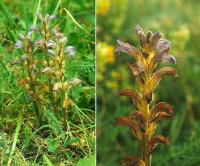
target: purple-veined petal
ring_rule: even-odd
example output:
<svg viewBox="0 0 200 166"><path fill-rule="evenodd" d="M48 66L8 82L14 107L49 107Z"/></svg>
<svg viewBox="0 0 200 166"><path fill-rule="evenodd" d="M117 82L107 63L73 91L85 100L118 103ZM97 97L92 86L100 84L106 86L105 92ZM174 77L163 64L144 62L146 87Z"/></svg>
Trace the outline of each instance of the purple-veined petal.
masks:
<svg viewBox="0 0 200 166"><path fill-rule="evenodd" d="M138 25L135 27L135 32L140 41L141 45L144 46L146 45L147 41L146 35L145 34L142 28Z"/></svg>
<svg viewBox="0 0 200 166"><path fill-rule="evenodd" d="M140 54L139 50L135 48L135 47L130 45L130 44L122 42L118 40L117 41L119 45L116 49L115 52L115 53L119 54L121 52L127 53L131 55L132 55L136 60L139 54Z"/></svg>
<svg viewBox="0 0 200 166"><path fill-rule="evenodd" d="M56 42L52 40L49 40L46 45L48 48L55 48L56 46Z"/></svg>
<svg viewBox="0 0 200 166"><path fill-rule="evenodd" d="M153 34L151 31L150 31L148 31L146 35L146 37L149 44L151 39L152 38Z"/></svg>
<svg viewBox="0 0 200 166"><path fill-rule="evenodd" d="M170 55L169 54L170 58L170 62L173 62L171 63L176 64L176 58L174 56Z"/></svg>
<svg viewBox="0 0 200 166"><path fill-rule="evenodd" d="M160 52L164 50L166 50L170 48L170 42L169 41L164 39L162 39L158 40L158 41L155 48L156 52Z"/></svg>
<svg viewBox="0 0 200 166"><path fill-rule="evenodd" d="M170 42L168 40L164 39L159 39L157 43L156 44L155 50L156 54L155 59L156 62L161 61L162 63L166 63L171 62L175 64L176 64L176 60L175 57L174 57L171 55L169 55L170 47Z"/></svg>
<svg viewBox="0 0 200 166"><path fill-rule="evenodd" d="M163 62L161 63L165 63L172 62L174 64L176 64L176 58L175 57L171 55L167 55L166 57L163 57L161 61Z"/></svg>
<svg viewBox="0 0 200 166"><path fill-rule="evenodd" d="M60 43L63 43L67 42L67 37L63 35L62 35L59 40Z"/></svg>
<svg viewBox="0 0 200 166"><path fill-rule="evenodd" d="M70 56L74 57L76 53L76 51L75 47L71 46L69 46L65 48L65 53Z"/></svg>
<svg viewBox="0 0 200 166"><path fill-rule="evenodd" d="M167 57L169 53L170 47L167 48L162 50L156 51L156 53L155 60L158 61L162 61L163 58Z"/></svg>
<svg viewBox="0 0 200 166"><path fill-rule="evenodd" d="M23 45L22 41L18 40L17 41L14 46L14 48L20 49L24 46Z"/></svg>
<svg viewBox="0 0 200 166"><path fill-rule="evenodd" d="M50 14L49 19L52 20L56 19L56 16L55 15L51 15Z"/></svg>
<svg viewBox="0 0 200 166"><path fill-rule="evenodd" d="M56 52L54 50L50 49L47 50L48 55L56 55Z"/></svg>
<svg viewBox="0 0 200 166"><path fill-rule="evenodd" d="M154 48L156 44L161 38L162 36L160 32L157 32L153 34L150 40L150 44L153 49L154 49Z"/></svg>
<svg viewBox="0 0 200 166"><path fill-rule="evenodd" d="M18 37L22 42L25 38L25 36L21 33L19 33Z"/></svg>

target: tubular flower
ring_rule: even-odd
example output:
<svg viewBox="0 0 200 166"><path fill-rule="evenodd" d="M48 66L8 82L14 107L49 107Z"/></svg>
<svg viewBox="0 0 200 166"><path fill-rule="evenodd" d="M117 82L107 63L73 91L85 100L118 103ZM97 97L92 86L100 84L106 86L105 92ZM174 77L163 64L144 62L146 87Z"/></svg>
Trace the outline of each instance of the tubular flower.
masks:
<svg viewBox="0 0 200 166"><path fill-rule="evenodd" d="M177 74L175 69L171 67L165 67L158 69L158 63L164 63L171 62L176 64L176 60L173 56L169 54L170 48L170 42L167 40L162 38L162 35L158 32L154 33L148 32L145 34L140 26L136 26L135 32L139 40L141 45L140 49L134 48L136 47L130 45L130 44L118 41L118 45L119 45L116 49L116 53L121 53L119 52L127 53L133 57L136 62L132 64L128 64L129 69L135 78L138 89L138 92L130 89L125 89L118 93L119 96L126 96L131 98L135 107L136 111L133 112L130 117L119 117L115 118L115 126L125 126L129 128L134 137L140 141L142 146L141 151L142 157L131 156L127 157L119 162L121 165L124 163L128 166L134 165L139 166L151 166L151 155L157 146L158 144L162 143L169 146L169 140L165 137L160 135L154 136L156 128L158 122L162 120L171 118L173 113L173 107L165 102L160 102L153 106L150 106L152 101L152 96L154 92L158 86L163 77L169 75L176 76Z"/></svg>

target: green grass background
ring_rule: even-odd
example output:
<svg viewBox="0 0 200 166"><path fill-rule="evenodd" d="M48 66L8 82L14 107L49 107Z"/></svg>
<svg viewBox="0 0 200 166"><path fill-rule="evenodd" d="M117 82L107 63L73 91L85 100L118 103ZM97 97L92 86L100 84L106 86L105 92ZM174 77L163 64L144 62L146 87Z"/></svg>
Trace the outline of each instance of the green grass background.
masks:
<svg viewBox="0 0 200 166"><path fill-rule="evenodd" d="M118 39L125 42L128 42L138 47L139 43L134 32L134 27L139 24L146 31L150 30L154 32L158 31L162 33L164 37L171 41L171 53L177 58L177 65L171 65L177 69L178 77L176 78L169 77L162 80L154 98L155 102L164 101L172 105L175 111L173 119L160 122L156 133L168 136L171 141L171 145L167 148L161 145L153 154L152 163L153 166L196 166L200 165L200 106L200 46L199 42L200 36L200 4L198 0L126 0L122 1L118 0L109 0L109 10L103 15L98 15L97 24L97 39L98 43L103 42L115 47ZM105 69L102 74L105 79L98 81L97 96L97 166L113 166L117 165L117 160L129 155L140 155L138 142L131 136L127 128L123 127L113 127L114 118L118 116L128 116L134 108L130 100L126 98L116 96L118 91L127 88L135 88L134 78L129 73L126 67L127 62L132 60L128 55L122 54L115 57L115 62L111 64L104 64ZM117 83L117 88L112 88L106 85L111 81ZM120 74L120 78L111 77L113 71ZM102 70L97 67L97 73Z"/></svg>
<svg viewBox="0 0 200 166"><path fill-rule="evenodd" d="M17 136L15 129L17 125L18 118L23 114L23 118L21 124L21 129L18 125L19 134L18 136L14 153L11 155L12 159L11 165L15 166L30 165L48 165L48 158L53 165L76 165L85 165L82 163L90 163L89 165L93 166L94 164L95 141L93 137L95 128L94 105L95 97L94 93L95 81L95 45L94 41L95 29L94 31L95 20L94 11L95 13L94 1L90 0L34 0L30 1L18 0L14 1L8 0L0 0L0 165L7 165L7 163L10 158L10 152L14 137ZM68 112L72 115L69 119L70 126L76 130L74 132L85 134L84 138L87 143L87 148L68 149L59 145L54 153L48 152L46 140L42 138L34 132L36 129L34 125L34 113L30 104L31 103L27 103L26 97L21 89L17 85L18 78L14 76L14 70L9 65L9 63L20 55L20 52L13 49L14 44L16 41L19 32L26 32L31 25L36 21L36 15L37 11L43 14L56 14L57 19L56 23L61 26L61 30L69 39L68 45L73 45L77 50L77 57L67 62L66 67L67 78L78 77L83 81L82 87L74 88L70 97L76 102L77 106ZM67 16L65 12L61 13L61 8L66 8L73 16L76 20L88 33L81 29L73 22L71 18ZM53 124L49 123L49 125L58 125L57 120L52 120ZM79 127L77 124L79 117L83 123ZM48 117L42 117L49 120L50 116L46 115Z"/></svg>

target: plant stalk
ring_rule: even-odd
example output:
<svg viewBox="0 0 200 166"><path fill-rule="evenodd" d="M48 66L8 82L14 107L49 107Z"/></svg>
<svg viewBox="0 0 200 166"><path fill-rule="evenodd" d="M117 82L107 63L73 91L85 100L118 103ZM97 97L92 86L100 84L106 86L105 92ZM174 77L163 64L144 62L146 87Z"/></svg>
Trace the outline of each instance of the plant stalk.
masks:
<svg viewBox="0 0 200 166"><path fill-rule="evenodd" d="M50 100L51 100L54 111L56 114L58 112L57 109L54 99L53 89L52 80L51 78L48 78L50 91L49 90L50 96ZM48 67L50 67L49 58L47 54L47 48L45 44L45 59ZM45 25L44 24L45 33L44 37L47 42L48 40L47 34L48 28L47 27L49 26Z"/></svg>
<svg viewBox="0 0 200 166"><path fill-rule="evenodd" d="M36 123L37 127L40 127L42 124L42 120L40 115L39 106L38 108L38 104L34 99L32 100L34 109L36 114ZM34 94L36 94L36 92L33 82L33 80L31 72L28 70L30 69L27 70L30 81L30 87ZM28 67L30 64L29 59L27 62L28 62Z"/></svg>
<svg viewBox="0 0 200 166"><path fill-rule="evenodd" d="M148 148L148 142L150 138L149 137L148 129L149 123L149 104L146 104L145 109L145 111L146 121L147 119L146 124L147 128L145 132L144 133L143 138L142 149L142 153L143 161L145 162L145 166L151 166L151 156L148 151L147 146ZM147 85L145 84L149 81L151 73L147 68L147 71L149 71L146 76L145 82L144 85L145 86ZM148 92L146 92L142 94L143 98L144 100L145 98L145 94Z"/></svg>
<svg viewBox="0 0 200 166"><path fill-rule="evenodd" d="M60 73L63 75L60 76L60 80L62 84L62 88L61 93L62 97L61 95L61 104L63 119L63 124L66 129L67 127L66 119L67 117L67 112L66 108L63 107L63 103L65 98L66 98L66 95L64 85L64 73ZM60 58L60 60L61 60L59 64L58 65L61 72L63 67L62 65L64 62L62 60L62 51L63 47L61 46L60 50L59 48L59 52L58 54Z"/></svg>

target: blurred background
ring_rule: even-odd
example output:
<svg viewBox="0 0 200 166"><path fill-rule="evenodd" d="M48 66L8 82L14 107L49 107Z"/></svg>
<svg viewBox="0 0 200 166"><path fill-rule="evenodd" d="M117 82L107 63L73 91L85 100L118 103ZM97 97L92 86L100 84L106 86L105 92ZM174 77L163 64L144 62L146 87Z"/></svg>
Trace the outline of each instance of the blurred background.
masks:
<svg viewBox="0 0 200 166"><path fill-rule="evenodd" d="M140 155L138 141L132 138L127 128L123 127L113 127L114 118L118 116L127 116L132 112L134 108L130 100L125 97L116 97L117 91L127 88L135 88L134 78L127 69L126 64L132 60L128 55L122 54L118 56L113 53L118 39L122 41L127 42L139 48L139 43L134 32L134 27L139 24L146 31L161 32L165 38L171 41L171 54L175 56L177 60L177 65L172 65L178 70L178 78L168 77L161 81L160 85L156 92L155 98L155 102L164 101L174 106L174 119L163 121L158 125L157 133L170 137L171 145L167 148L161 145L153 154L152 165L161 166L167 166L171 165L176 166L195 166L200 165L200 111L200 46L199 42L200 36L200 4L199 0L97 0L97 87L97 166L116 166L118 160L126 156L133 155Z"/></svg>

